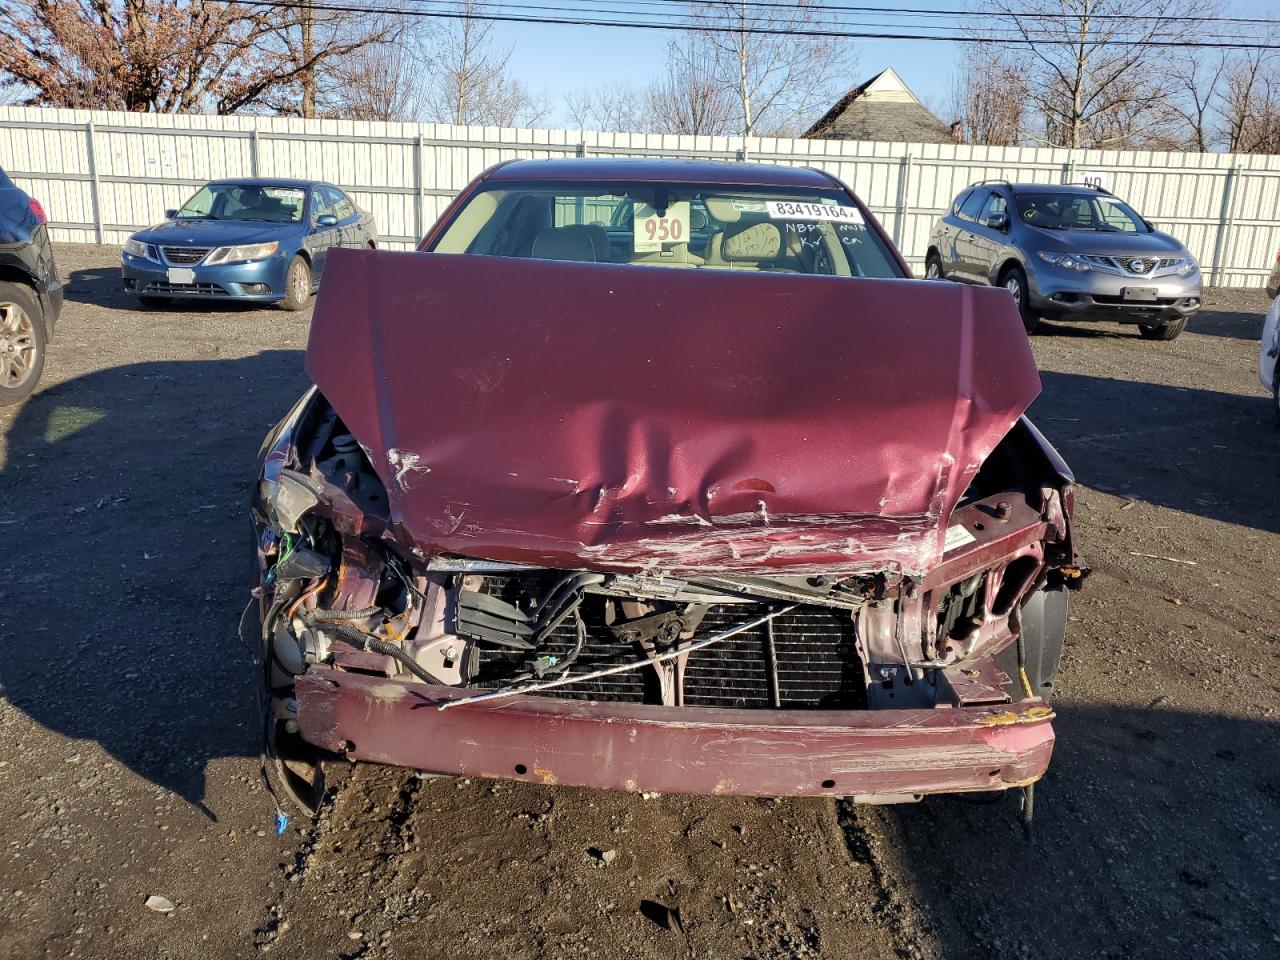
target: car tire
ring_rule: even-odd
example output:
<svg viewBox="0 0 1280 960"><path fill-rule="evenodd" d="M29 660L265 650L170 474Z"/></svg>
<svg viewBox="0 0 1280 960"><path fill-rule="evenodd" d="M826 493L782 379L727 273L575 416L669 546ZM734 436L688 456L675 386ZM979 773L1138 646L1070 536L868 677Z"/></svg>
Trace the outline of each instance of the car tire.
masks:
<svg viewBox="0 0 1280 960"><path fill-rule="evenodd" d="M1280 360L1278 360L1275 368L1272 373L1273 387L1273 409L1275 416L1275 426L1280 430Z"/></svg>
<svg viewBox="0 0 1280 960"><path fill-rule="evenodd" d="M935 252L930 252L926 258L925 279L930 280L943 280L947 279L943 270L942 262L940 256Z"/></svg>
<svg viewBox="0 0 1280 960"><path fill-rule="evenodd" d="M1020 267L1012 266L1003 271L999 279L999 285L1009 291L1014 300L1026 331L1029 335L1035 331L1039 324L1040 318L1032 309L1029 302L1029 295L1026 274Z"/></svg>
<svg viewBox="0 0 1280 960"><path fill-rule="evenodd" d="M305 308L310 296L312 283L310 269L304 258L300 256L295 256L289 266L285 281L285 295L279 306L288 311L298 311Z"/></svg>
<svg viewBox="0 0 1280 960"><path fill-rule="evenodd" d="M152 309L168 307L172 302L172 298L168 297L146 295L148 296L139 296L138 300L141 306L148 309Z"/></svg>
<svg viewBox="0 0 1280 960"><path fill-rule="evenodd" d="M45 359L45 345L44 316L35 292L24 285L0 281L0 406L8 406L22 401L35 390L43 370Z"/></svg>
<svg viewBox="0 0 1280 960"><path fill-rule="evenodd" d="M1139 331L1142 338L1154 341L1171 341L1177 338L1184 330L1188 322L1186 316L1161 325L1139 324Z"/></svg>

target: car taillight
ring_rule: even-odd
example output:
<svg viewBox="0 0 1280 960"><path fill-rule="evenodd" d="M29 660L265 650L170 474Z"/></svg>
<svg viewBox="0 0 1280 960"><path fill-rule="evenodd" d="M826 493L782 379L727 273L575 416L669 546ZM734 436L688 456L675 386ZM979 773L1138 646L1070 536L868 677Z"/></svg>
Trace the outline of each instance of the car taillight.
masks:
<svg viewBox="0 0 1280 960"><path fill-rule="evenodd" d="M44 209L37 199L31 198L29 201L29 208L37 219L38 223L42 225L47 223L47 218Z"/></svg>

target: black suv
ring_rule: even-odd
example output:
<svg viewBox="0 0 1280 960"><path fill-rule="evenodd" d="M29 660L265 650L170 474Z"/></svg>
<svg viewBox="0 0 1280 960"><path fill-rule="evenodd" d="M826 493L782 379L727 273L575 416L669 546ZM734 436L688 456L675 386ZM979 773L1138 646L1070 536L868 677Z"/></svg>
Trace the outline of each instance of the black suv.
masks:
<svg viewBox="0 0 1280 960"><path fill-rule="evenodd" d="M0 406L13 404L27 397L35 388L44 366L45 348L62 307L63 287L55 263L44 211L39 202L22 192L0 168Z"/></svg>

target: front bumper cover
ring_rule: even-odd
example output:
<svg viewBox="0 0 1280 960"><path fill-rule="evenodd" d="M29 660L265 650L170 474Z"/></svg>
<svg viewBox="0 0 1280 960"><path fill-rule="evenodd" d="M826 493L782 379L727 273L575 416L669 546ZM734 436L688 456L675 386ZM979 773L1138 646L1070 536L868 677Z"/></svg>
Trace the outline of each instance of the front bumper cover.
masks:
<svg viewBox="0 0 1280 960"><path fill-rule="evenodd" d="M1045 773L1053 749L1052 711L1040 699L993 706L923 710L785 711L676 708L526 696L439 711L436 704L468 695L454 688L420 684L314 667L297 679L297 722L305 740L351 758L442 773L631 791L764 796L844 796L867 802L903 802L934 793L1000 790L1033 782Z"/></svg>
<svg viewBox="0 0 1280 960"><path fill-rule="evenodd" d="M1030 299L1033 309L1050 318L1138 323L1166 322L1192 316L1200 310L1202 302L1201 275L1197 269L1185 277L1170 275L1152 277L1143 275L1123 276L1095 271L1082 274L1038 263L1029 274ZM1125 299L1125 290L1131 287L1154 288L1156 300L1151 301Z"/></svg>
<svg viewBox="0 0 1280 960"><path fill-rule="evenodd" d="M121 273L124 290L134 295L211 300L237 299L264 302L278 302L284 298L284 278L289 261L278 254L266 260L211 266L197 265L173 265L174 269L188 270L192 276L191 282L171 283L169 279L169 266L122 252ZM255 285L266 288L261 292L256 292L247 285Z"/></svg>

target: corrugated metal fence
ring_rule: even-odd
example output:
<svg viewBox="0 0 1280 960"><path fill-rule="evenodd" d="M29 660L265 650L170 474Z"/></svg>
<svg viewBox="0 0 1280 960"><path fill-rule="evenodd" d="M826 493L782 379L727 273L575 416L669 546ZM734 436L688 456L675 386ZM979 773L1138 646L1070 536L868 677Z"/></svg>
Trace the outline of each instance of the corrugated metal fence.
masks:
<svg viewBox="0 0 1280 960"><path fill-rule="evenodd" d="M1198 258L1210 283L1233 286L1260 285L1280 244L1280 156L1094 151L953 145L731 138L277 118L158 115L0 107L0 166L46 206L58 241L122 243L130 232L155 222L210 178L256 175L322 179L339 184L375 216L385 246L411 247L454 194L486 167L504 159L568 156L652 156L736 159L824 168L849 183L880 218L913 265L922 265L931 224L965 185L984 179L1057 183L1098 177L1157 225L1183 240Z"/></svg>

